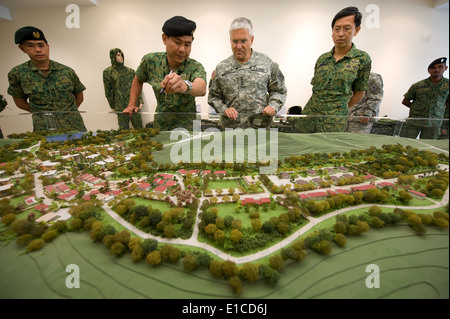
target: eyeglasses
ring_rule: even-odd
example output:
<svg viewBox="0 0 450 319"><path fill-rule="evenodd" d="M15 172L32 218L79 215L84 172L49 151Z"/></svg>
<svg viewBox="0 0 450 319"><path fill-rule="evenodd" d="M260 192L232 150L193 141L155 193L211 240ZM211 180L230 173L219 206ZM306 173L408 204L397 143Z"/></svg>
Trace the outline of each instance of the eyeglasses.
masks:
<svg viewBox="0 0 450 319"><path fill-rule="evenodd" d="M344 26L346 27L341 28L343 27L337 27L333 28L333 32L336 33L340 33L342 30L344 33L348 33L352 32L353 28L349 26Z"/></svg>
<svg viewBox="0 0 450 319"><path fill-rule="evenodd" d="M35 44L31 43L27 43L23 45L26 49L36 49L34 48L42 49L46 47L46 43L39 43Z"/></svg>

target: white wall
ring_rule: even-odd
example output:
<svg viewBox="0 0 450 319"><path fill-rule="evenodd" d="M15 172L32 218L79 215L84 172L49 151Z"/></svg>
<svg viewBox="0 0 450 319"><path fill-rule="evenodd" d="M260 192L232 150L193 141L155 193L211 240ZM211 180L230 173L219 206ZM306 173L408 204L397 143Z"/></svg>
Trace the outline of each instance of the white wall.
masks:
<svg viewBox="0 0 450 319"><path fill-rule="evenodd" d="M150 52L165 50L161 38L161 27L166 20L175 15L182 15L197 22L197 27L191 57L201 62L207 71L208 79L216 64L231 54L228 32L229 25L235 17L246 16L253 21L255 37L254 49L267 54L280 65L285 75L288 94L286 106L305 105L311 94L310 81L313 75L313 67L318 56L332 48L331 29L331 20L340 9L352 5L357 6L364 15L362 29L354 40L356 46L370 54L373 61L373 70L384 77L385 95L380 114L399 119L408 116L408 109L401 105L401 100L411 84L428 77L427 65L436 58L449 55L449 9L433 8L433 0L359 0L349 1L323 0L317 1L295 0L229 0L225 1L211 0L150 0L98 0L98 6L81 6L80 28L67 29L65 7L11 9L12 21L0 21L1 60L0 71L0 93L6 95L10 107L1 114L0 125L5 135L31 129L31 120L27 117L12 116L23 112L16 108L11 97L5 93L8 87L7 74L11 68L27 60L27 56L18 49L13 40L15 31L22 26L31 25L41 28L49 41L51 59L73 67L86 87L85 100L80 110L95 114L83 116L89 130L116 128L117 123L114 115L98 114L109 111L102 84L102 70L109 66L109 50L117 46L125 52L125 65L136 69L143 55ZM148 84L144 86L145 112L153 112L156 104L153 92ZM379 27L370 28L375 11L366 12L373 4L379 8ZM207 97L197 98L203 112L208 112Z"/></svg>

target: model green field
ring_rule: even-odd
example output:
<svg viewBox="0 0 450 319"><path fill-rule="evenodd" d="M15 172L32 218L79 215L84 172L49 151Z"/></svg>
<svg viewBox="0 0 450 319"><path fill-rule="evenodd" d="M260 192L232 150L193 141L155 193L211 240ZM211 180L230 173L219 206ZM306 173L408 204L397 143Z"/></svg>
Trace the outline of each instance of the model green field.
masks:
<svg viewBox="0 0 450 319"><path fill-rule="evenodd" d="M302 262L289 264L285 268L277 285L273 286L263 280L250 284L245 284L240 298L339 298L416 298L425 299L448 298L449 248L449 230L430 229L425 236L419 236L407 226L397 226L379 230L372 230L360 236L352 237L345 248L335 248L330 256L326 256L310 253ZM93 244L86 234L66 233L40 251L32 253L25 254L13 244L1 247L0 269L2 269L0 298L170 298L237 298L230 289L226 281L213 278L208 271L202 269L188 274L180 264L164 264L154 268L143 261L136 263L128 256L120 258L113 257L101 243ZM71 263L80 266L80 289L68 289L64 283L68 275L65 267ZM366 272L366 268L370 263L380 266L380 288L367 288L365 282L370 273Z"/></svg>
<svg viewBox="0 0 450 319"><path fill-rule="evenodd" d="M362 138L351 134L279 135L279 172L305 173L306 167L349 165L354 171L398 178L400 174L392 169L424 176L409 179L415 184L407 186L426 191L430 199L423 200L400 197L397 189L347 195L333 199L300 201L298 195L281 185L273 188L267 178L258 180L261 186L258 190L245 189L246 198L255 196L271 198L271 205L244 207L239 202L227 203L232 196L203 196L182 208L176 208L170 198L149 199L149 193L135 193L136 186L108 204L72 202L72 218L67 221L67 228L55 230L63 224L57 222L44 233L39 230L46 242L44 246L32 246L34 235L20 236L17 241L6 226L1 229L3 244L0 249L0 298L283 298L448 298L448 155L437 155L426 150L448 152L448 144L433 145L409 140L402 140L409 148L399 145L386 145L381 137ZM151 153L145 145L156 145L141 134L142 140L120 136L130 147L139 146L145 155L114 172L131 180L153 172L177 173L177 165L169 163L170 146ZM193 164L183 163L184 168L227 169L228 178L203 179L201 186L213 191L237 188L243 181L242 174L257 175L258 165ZM77 265L80 270L81 288L66 287L67 265ZM370 274L365 267L373 264L380 268L380 288L367 288L366 281ZM21 203L17 197L11 201L1 201L2 216ZM347 216L347 233L335 225ZM446 170L437 170L438 158L445 163ZM17 219L26 219L27 212L15 214ZM400 156L389 158L390 150L400 152ZM167 142L167 135L162 134L155 137ZM406 155L401 166L402 152ZM381 209L372 209L376 203Z"/></svg>

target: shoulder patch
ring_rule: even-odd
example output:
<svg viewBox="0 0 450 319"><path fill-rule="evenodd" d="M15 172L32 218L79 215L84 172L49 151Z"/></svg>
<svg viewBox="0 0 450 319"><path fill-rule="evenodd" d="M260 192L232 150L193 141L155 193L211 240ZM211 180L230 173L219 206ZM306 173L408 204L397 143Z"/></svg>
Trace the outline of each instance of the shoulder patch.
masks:
<svg viewBox="0 0 450 319"><path fill-rule="evenodd" d="M212 80L216 77L216 73L214 69L211 75L211 80Z"/></svg>

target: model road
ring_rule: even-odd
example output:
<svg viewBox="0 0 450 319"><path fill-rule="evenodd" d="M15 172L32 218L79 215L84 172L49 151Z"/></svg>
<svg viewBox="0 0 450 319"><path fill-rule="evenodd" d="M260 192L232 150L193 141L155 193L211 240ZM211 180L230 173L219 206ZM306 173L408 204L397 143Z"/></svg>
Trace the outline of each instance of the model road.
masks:
<svg viewBox="0 0 450 319"><path fill-rule="evenodd" d="M272 254L295 241L297 238L322 222L339 214L350 211L362 208L368 208L373 206L373 204L366 204L344 208L316 218L312 217L308 217L308 224L304 226L286 238L268 248L257 253L241 257L235 257L209 245L198 241L199 224L200 220L199 216L201 203L200 205L197 214L196 222L192 236L188 239L170 238L163 238L146 233L126 221L117 214L107 205L103 205L102 207L112 218L132 232L144 239L154 239L159 242L172 244L192 246L204 249L210 252L224 260L229 260L239 264L253 261ZM449 189L448 187L441 201L429 206L424 207L420 206L416 207L407 206L379 205L378 206L386 208L396 208L412 210L437 209L447 205L449 201Z"/></svg>

